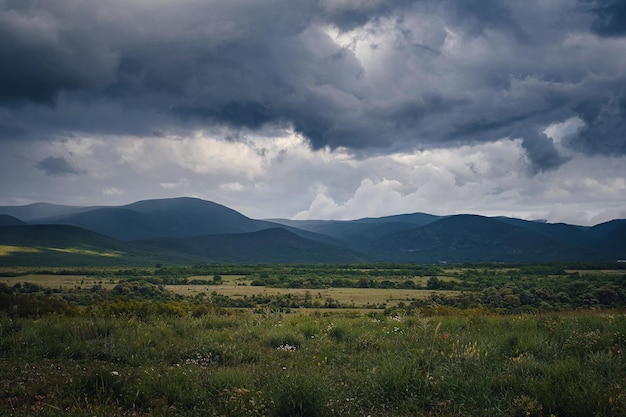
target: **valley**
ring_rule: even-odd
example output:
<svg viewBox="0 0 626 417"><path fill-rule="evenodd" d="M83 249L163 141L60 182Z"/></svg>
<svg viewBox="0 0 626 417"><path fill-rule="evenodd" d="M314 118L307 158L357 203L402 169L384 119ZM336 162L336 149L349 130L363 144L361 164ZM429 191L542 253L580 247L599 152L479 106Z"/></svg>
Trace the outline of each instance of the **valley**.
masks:
<svg viewBox="0 0 626 417"><path fill-rule="evenodd" d="M437 217L420 213L343 222L254 220L214 203L191 199L142 201L126 207L77 208L46 205L6 209L0 220L0 414L18 417L89 416L370 416L510 416L557 417L615 416L626 414L626 318L626 264L624 258L624 220L588 227L466 215Z"/></svg>

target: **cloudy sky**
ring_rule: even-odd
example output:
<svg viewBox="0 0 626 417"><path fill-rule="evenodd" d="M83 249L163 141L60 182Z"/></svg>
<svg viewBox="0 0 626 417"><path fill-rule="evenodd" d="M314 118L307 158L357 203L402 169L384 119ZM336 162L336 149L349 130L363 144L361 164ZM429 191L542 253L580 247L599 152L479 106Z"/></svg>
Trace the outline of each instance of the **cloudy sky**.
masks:
<svg viewBox="0 0 626 417"><path fill-rule="evenodd" d="M39 201L75 205L118 205L151 198L193 196L224 204L254 218L341 219L408 213L503 215L588 225L626 216L626 2L619 0L177 0L0 0L0 205L21 205Z"/></svg>

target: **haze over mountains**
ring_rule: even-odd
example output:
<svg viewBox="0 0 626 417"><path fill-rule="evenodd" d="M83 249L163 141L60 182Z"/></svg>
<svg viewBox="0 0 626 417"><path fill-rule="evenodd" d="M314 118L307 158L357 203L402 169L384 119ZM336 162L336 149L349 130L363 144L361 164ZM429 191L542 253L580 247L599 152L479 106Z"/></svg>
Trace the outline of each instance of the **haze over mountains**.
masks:
<svg viewBox="0 0 626 417"><path fill-rule="evenodd" d="M0 255L0 264L22 264L34 261L66 264L104 261L115 256L122 263L154 263L225 262L248 263L349 263L372 262L428 263L451 262L557 262L598 261L611 262L626 259L626 220L616 220L591 227L527 221L519 219L470 215L437 216L419 213L344 221L295 221L282 219L262 220L251 219L223 205L193 197L140 201L129 205L113 207L78 207L40 203L24 206L0 207L0 246L30 248L39 252L14 249Z"/></svg>

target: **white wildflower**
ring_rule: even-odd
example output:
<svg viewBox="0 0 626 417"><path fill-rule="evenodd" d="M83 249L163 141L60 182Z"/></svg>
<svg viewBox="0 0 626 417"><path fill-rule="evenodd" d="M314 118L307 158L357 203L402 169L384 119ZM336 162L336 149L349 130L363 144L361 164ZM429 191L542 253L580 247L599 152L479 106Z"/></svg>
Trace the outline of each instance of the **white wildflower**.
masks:
<svg viewBox="0 0 626 417"><path fill-rule="evenodd" d="M291 352L295 352L296 348L296 347L287 343L283 344L280 345L280 346L276 348L276 350L281 351Z"/></svg>

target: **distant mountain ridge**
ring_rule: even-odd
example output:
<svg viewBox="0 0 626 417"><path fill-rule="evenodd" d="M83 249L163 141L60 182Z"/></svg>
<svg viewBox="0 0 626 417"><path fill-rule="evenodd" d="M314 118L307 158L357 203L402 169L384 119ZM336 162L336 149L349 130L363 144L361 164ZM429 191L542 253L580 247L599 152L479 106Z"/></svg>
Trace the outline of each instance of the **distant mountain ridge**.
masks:
<svg viewBox="0 0 626 417"><path fill-rule="evenodd" d="M0 207L0 245L14 244L40 246L42 229L36 229L34 225L64 225L91 231L78 236L76 229L56 229L58 243L78 245L81 238L85 246L107 250L119 246L119 252L139 259L154 254L178 262L200 261L209 262L293 263L322 262L330 263L387 262L415 263L460 262L545 262L614 261L626 258L626 220L618 219L591 227L528 221L514 218L471 215L436 216L424 213L417 213L343 221L310 220L300 221L282 219L256 220L220 204L195 198L177 198L139 201L128 205L109 207L83 207L50 205L41 203L25 206ZM7 228L23 223L22 237ZM49 246L54 238L49 232L46 238ZM62 235L69 234L73 237L69 240Z"/></svg>
<svg viewBox="0 0 626 417"><path fill-rule="evenodd" d="M608 260L607 254L601 250L596 250L584 245L577 245L572 242L567 243L554 238L547 233L536 233L532 228L515 225L499 219L473 215L456 215L444 218L419 228L389 235L379 240L367 249L366 253L376 253L390 261L427 263L437 259L441 262L463 263L467 262L545 262L586 260L591 261Z"/></svg>
<svg viewBox="0 0 626 417"><path fill-rule="evenodd" d="M442 217L423 213L414 213L412 214L396 215L377 218L366 218L348 221L334 221L310 220L298 221L279 219L271 220L275 222L334 237L352 249L362 249L377 240L391 233L405 231L431 223Z"/></svg>
<svg viewBox="0 0 626 417"><path fill-rule="evenodd" d="M21 225L26 224L26 223L15 217L5 214L0 214L0 226L10 226Z"/></svg>
<svg viewBox="0 0 626 417"><path fill-rule="evenodd" d="M92 210L77 212L70 212L51 217L35 219L30 222L44 224L68 224L91 230L121 240L129 241L165 237L188 237L196 235L228 233L239 233L255 231L263 229L264 225L262 221L250 219L231 209L213 202L187 197L183 198L141 201L127 205L115 207L99 207Z"/></svg>
<svg viewBox="0 0 626 417"><path fill-rule="evenodd" d="M70 206L47 203L40 202L21 206L6 206L0 207L0 214L6 214L17 218L25 222L30 222L37 219L45 218L92 210L98 207L90 207Z"/></svg>
<svg viewBox="0 0 626 417"><path fill-rule="evenodd" d="M128 241L162 238L182 238L203 235L242 233L264 230L278 225L261 220L251 219L234 210L220 204L195 198L182 197L166 199L140 201L122 206L84 208L65 206L54 206L53 210L42 211L62 213L54 216L30 219L30 224L65 224L84 228L119 240ZM322 241L326 243L336 243L334 238L299 229L290 228L288 229L306 238ZM31 206L25 206L30 218L32 210ZM14 206L10 211L19 214ZM4 211L0 206L0 214Z"/></svg>

